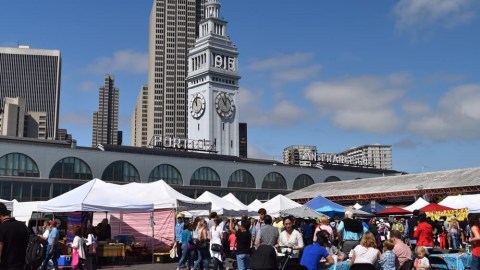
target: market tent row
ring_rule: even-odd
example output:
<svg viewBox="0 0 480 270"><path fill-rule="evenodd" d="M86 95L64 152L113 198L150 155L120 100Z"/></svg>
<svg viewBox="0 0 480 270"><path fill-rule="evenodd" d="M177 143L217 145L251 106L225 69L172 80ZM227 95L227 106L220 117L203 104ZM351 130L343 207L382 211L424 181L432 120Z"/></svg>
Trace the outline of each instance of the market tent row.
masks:
<svg viewBox="0 0 480 270"><path fill-rule="evenodd" d="M242 209L247 209L248 213L247 215L249 216L253 216L257 215L257 211L255 210L251 210L248 206L244 204L237 198L236 198L234 194L230 193L222 197L222 199L235 204L239 206L241 210Z"/></svg>
<svg viewBox="0 0 480 270"><path fill-rule="evenodd" d="M262 204L259 208L264 208L267 212L267 214L273 217L276 216L280 216L280 212L283 210L302 206L300 204L280 194L266 202Z"/></svg>
<svg viewBox="0 0 480 270"><path fill-rule="evenodd" d="M245 215L248 215L248 207L244 205L242 206L235 203L231 202L212 193L208 191L206 191L194 201L198 203L206 203L211 202L211 212L215 212L219 215L227 216L238 217ZM207 211L187 211L196 216L206 216L210 213Z"/></svg>
<svg viewBox="0 0 480 270"><path fill-rule="evenodd" d="M318 183L293 192L287 195L287 197L299 202L306 202L319 195L334 201L338 201L351 202L380 199L399 198L409 198L426 195L435 196L442 196L446 194L459 193L480 193L480 167L465 169L425 173L411 174L370 178L324 183Z"/></svg>
<svg viewBox="0 0 480 270"><path fill-rule="evenodd" d="M421 197L419 197L414 203L408 206L403 208L404 209L408 211L413 212L414 210L418 210L428 205L429 203Z"/></svg>

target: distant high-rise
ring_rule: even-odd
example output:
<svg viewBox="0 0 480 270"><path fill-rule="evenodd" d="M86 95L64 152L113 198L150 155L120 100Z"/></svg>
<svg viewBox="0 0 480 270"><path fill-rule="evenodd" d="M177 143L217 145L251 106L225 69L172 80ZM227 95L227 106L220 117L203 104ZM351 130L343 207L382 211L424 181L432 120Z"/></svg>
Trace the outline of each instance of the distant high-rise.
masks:
<svg viewBox="0 0 480 270"><path fill-rule="evenodd" d="M105 74L104 86L99 88L99 108L98 112L94 112L93 117L92 144L94 146L101 144L118 144L118 112L119 92L118 88L114 87L114 76Z"/></svg>
<svg viewBox="0 0 480 270"><path fill-rule="evenodd" d="M187 59L188 49L194 45L197 34L197 26L203 17L203 8L205 0L190 0L178 1L154 0L150 15L149 46L147 116L147 143L139 136L135 136L134 146L146 146L152 137L156 135L185 138L187 134L187 93L185 81L187 74ZM132 136L134 131L132 127Z"/></svg>
<svg viewBox="0 0 480 270"><path fill-rule="evenodd" d="M135 106L134 111L131 116L131 136L130 138L132 146L146 146L151 138L147 138L147 122L148 106L147 102L148 96L148 85L143 85L137 98L137 102Z"/></svg>
<svg viewBox="0 0 480 270"><path fill-rule="evenodd" d="M381 169L385 169L390 170L393 168L392 161L392 153L391 146L389 145L374 144L370 144L351 148L340 153L339 154L350 158L359 159L365 160L367 164L376 168Z"/></svg>
<svg viewBox="0 0 480 270"><path fill-rule="evenodd" d="M60 50L31 49L27 46L21 46L18 48L0 48L0 100L2 101L7 97L15 98L19 97L25 100L25 111L32 113L38 112L45 114L47 120L43 119L46 125L45 138L50 139L55 139L58 127L60 90L61 64ZM3 110L3 102L0 102L0 109Z"/></svg>

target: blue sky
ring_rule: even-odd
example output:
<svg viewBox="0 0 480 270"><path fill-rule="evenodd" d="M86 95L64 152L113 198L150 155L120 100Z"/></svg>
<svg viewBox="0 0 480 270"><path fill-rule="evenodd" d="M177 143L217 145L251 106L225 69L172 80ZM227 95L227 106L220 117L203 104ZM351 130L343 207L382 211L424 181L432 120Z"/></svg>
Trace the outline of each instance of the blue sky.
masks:
<svg viewBox="0 0 480 270"><path fill-rule="evenodd" d="M281 159L283 148L296 144L316 145L320 152L338 152L353 146L376 143L392 145L394 168L411 173L480 166L478 155L480 148L480 2L473 0L322 1L252 0L223 0L221 13L229 23L227 31L240 51L240 120L249 124L249 155L253 157ZM14 46L18 43L37 48L61 50L63 60L61 92L60 127L67 128L81 146L91 146L92 114L98 107L98 91L105 73L116 75L116 85L120 90L120 129L124 131L124 143L129 144L130 119L140 87L147 81L148 21L152 0L101 0L67 1L1 0L0 5L0 46Z"/></svg>

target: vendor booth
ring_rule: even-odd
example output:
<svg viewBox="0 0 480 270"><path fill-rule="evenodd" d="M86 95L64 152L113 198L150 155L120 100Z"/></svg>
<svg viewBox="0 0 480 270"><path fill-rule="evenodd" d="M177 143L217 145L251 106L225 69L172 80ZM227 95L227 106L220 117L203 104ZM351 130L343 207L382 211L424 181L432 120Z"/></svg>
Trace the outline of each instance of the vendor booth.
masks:
<svg viewBox="0 0 480 270"><path fill-rule="evenodd" d="M300 204L280 194L266 202L261 205L260 208L262 208L266 209L268 215L273 216L271 217L275 216L280 215L280 211L301 206Z"/></svg>

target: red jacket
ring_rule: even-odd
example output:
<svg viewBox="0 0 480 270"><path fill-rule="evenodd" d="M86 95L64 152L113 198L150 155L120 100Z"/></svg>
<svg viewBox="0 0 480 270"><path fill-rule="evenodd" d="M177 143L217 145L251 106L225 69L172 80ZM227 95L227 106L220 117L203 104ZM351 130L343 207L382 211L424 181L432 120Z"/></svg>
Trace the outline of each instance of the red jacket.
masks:
<svg viewBox="0 0 480 270"><path fill-rule="evenodd" d="M434 245L433 239L432 237L433 233L433 229L431 225L426 222L423 222L419 223L415 231L414 232L414 238L417 239L417 246L424 246L433 247Z"/></svg>

